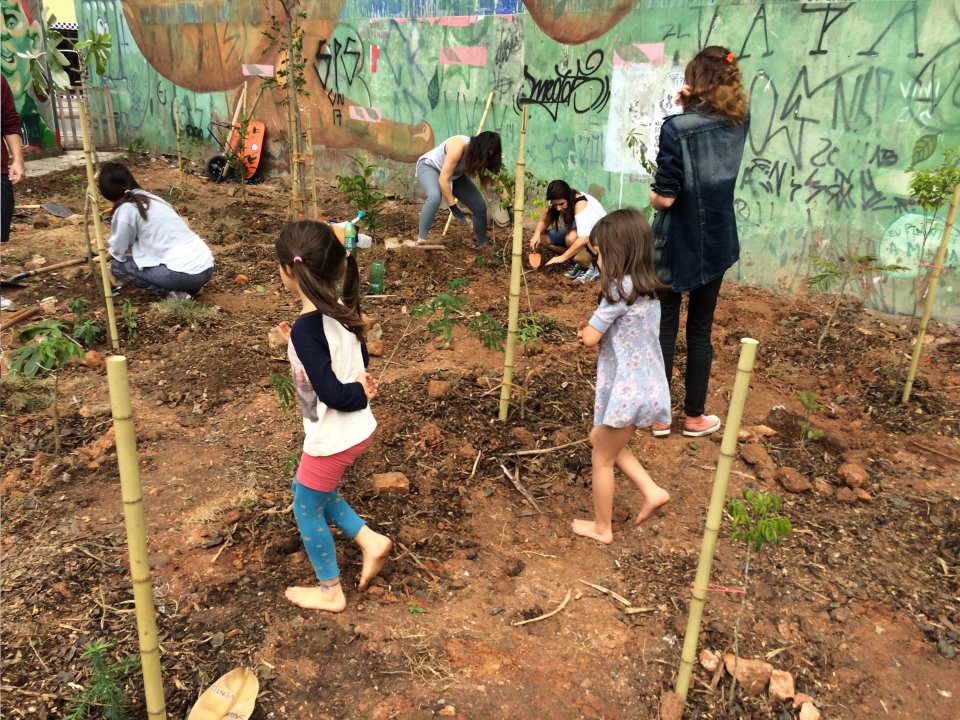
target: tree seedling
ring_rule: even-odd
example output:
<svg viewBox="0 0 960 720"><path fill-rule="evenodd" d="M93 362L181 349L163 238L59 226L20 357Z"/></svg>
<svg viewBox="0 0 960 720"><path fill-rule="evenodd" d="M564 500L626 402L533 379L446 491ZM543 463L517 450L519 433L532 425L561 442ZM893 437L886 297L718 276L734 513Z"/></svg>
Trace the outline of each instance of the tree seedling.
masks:
<svg viewBox="0 0 960 720"><path fill-rule="evenodd" d="M275 389L280 405L281 412L287 417L296 402L296 391L292 377L288 373L273 372L269 379L269 385ZM293 449L286 456L284 462L284 473L293 474L298 468L302 455L300 449Z"/></svg>
<svg viewBox="0 0 960 720"><path fill-rule="evenodd" d="M807 280L808 287L823 293L829 292L839 281L839 297L833 306L829 317L818 339L816 349L821 350L823 341L830 330L836 317L846 288L850 280L854 277L865 279L880 273L905 271L906 267L896 264L881 264L876 256L871 254L855 255L841 256L834 259L820 255L811 256L811 261L817 272Z"/></svg>
<svg viewBox="0 0 960 720"><path fill-rule="evenodd" d="M66 305L69 311L75 313L75 319L73 327L73 337L85 347L89 348L96 342L98 337L102 334L102 329L87 315L86 310L89 303L85 298L74 298L67 301Z"/></svg>
<svg viewBox="0 0 960 720"><path fill-rule="evenodd" d="M743 594L734 629L734 669L729 701L733 702L736 686L736 664L739 660L739 633L746 602L752 553L760 553L767 545L777 545L792 532L792 526L788 518L780 514L781 498L775 493L765 493L747 487L742 490L742 498L732 498L728 501L726 509L731 521L731 540L746 543L747 553L744 565Z"/></svg>
<svg viewBox="0 0 960 720"><path fill-rule="evenodd" d="M454 327L458 325L465 328L477 336L483 345L489 349L503 350L506 337L506 328L499 321L485 313L467 314L466 309L469 304L468 299L452 294L470 283L466 280L455 278L448 283L449 292L441 294L423 304L411 308L410 313L413 318L431 317L427 325L428 330L434 337L441 336L446 347L452 340ZM434 316L439 313L439 318Z"/></svg>
<svg viewBox="0 0 960 720"><path fill-rule="evenodd" d="M375 170L380 166L373 164L368 164L363 154L355 156L349 156L358 166L358 174L350 175L338 175L336 178L339 190L345 195L350 205L364 212L363 223L371 237L380 226L378 219L386 202L386 196L377 189L372 179Z"/></svg>
<svg viewBox="0 0 960 720"><path fill-rule="evenodd" d="M121 687L127 678L140 664L139 657L131 655L115 663L109 663L105 655L106 651L113 647L113 642L97 641L89 643L80 656L87 661L90 671L89 687L83 690L68 709L64 720L84 720L88 718L102 718L106 720L125 720L131 717L126 709L130 701Z"/></svg>
<svg viewBox="0 0 960 720"><path fill-rule="evenodd" d="M121 307L121 318L125 331L128 343L133 343L136 339L138 332L138 310L131 298L125 298Z"/></svg>
<svg viewBox="0 0 960 720"><path fill-rule="evenodd" d="M805 446L806 442L823 438L826 434L824 430L813 428L810 422L810 416L812 413L819 412L825 409L825 406L816 401L815 393L808 391L799 391L796 395L805 411L805 417L798 422L799 427L801 431L800 444L801 449Z"/></svg>

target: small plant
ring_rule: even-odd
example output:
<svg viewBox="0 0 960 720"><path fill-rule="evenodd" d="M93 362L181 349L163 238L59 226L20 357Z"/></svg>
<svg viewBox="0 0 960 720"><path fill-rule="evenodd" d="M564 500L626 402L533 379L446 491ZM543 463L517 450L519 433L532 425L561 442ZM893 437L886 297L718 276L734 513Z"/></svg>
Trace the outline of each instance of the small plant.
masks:
<svg viewBox="0 0 960 720"><path fill-rule="evenodd" d="M853 277L866 279L875 274L885 272L898 272L908 269L900 265L894 264L885 265L878 262L877 256L870 254L832 258L824 256L812 256L811 261L817 272L807 280L808 287L823 293L829 292L839 281L839 296L823 329L816 345L817 350L822 349L822 344L834 321L847 285Z"/></svg>
<svg viewBox="0 0 960 720"><path fill-rule="evenodd" d="M73 337L85 347L91 347L102 333L102 328L95 323L86 313L86 309L89 304L88 300L81 298L74 298L67 301L67 309L75 314L75 319L73 327Z"/></svg>
<svg viewBox="0 0 960 720"><path fill-rule="evenodd" d="M127 154L131 156L135 156L148 155L150 152L150 148L145 138L141 136L138 136L131 141L127 150Z"/></svg>
<svg viewBox="0 0 960 720"><path fill-rule="evenodd" d="M747 553L744 565L744 573L743 594L734 629L734 657L733 682L728 700L733 701L736 683L736 664L739 660L739 631L746 604L751 559L752 553L760 553L765 546L778 544L792 532L792 526L788 518L780 514L781 498L775 493L763 493L747 487L742 490L742 498L732 498L728 501L726 509L731 521L731 540L746 543Z"/></svg>
<svg viewBox="0 0 960 720"><path fill-rule="evenodd" d="M371 179L375 170L380 166L373 164L367 164L366 159L363 155L349 156L358 165L358 174L352 175L340 175L336 177L339 190L345 195L352 206L365 213L362 224L372 236L380 226L378 219L386 202L386 196L376 188Z"/></svg>
<svg viewBox="0 0 960 720"><path fill-rule="evenodd" d="M534 314L524 314L518 318L518 324L517 329L519 345L522 350L528 347L535 349L539 349L542 345L542 337L553 329L555 322L550 318L542 318Z"/></svg>
<svg viewBox="0 0 960 720"><path fill-rule="evenodd" d="M212 322L218 318L220 311L219 306L208 306L202 305L191 299L180 300L171 298L167 298L150 305L148 312L149 316L162 323L167 322L191 325L195 323L203 324Z"/></svg>
<svg viewBox="0 0 960 720"><path fill-rule="evenodd" d="M80 657L87 661L90 670L89 687L84 689L68 709L64 720L83 720L87 718L102 718L106 720L124 720L130 717L126 708L129 704L129 699L123 691L122 685L133 671L139 667L140 661L137 656L131 655L120 661L110 664L105 655L106 651L113 647L112 643L101 641L88 643Z"/></svg>
<svg viewBox="0 0 960 720"><path fill-rule="evenodd" d="M301 450L297 449L292 449L287 455L284 462L284 472L288 475L295 473L299 466L302 456Z"/></svg>
<svg viewBox="0 0 960 720"><path fill-rule="evenodd" d="M422 614L427 612L427 610L415 602L411 602L408 607L408 612L411 614Z"/></svg>
<svg viewBox="0 0 960 720"><path fill-rule="evenodd" d="M413 318L431 317L426 328L435 336L442 336L445 346L452 341L454 327L460 325L476 335L484 346L490 349L503 350L506 337L506 328L499 321L485 313L475 313L471 315L465 311L470 302L465 298L452 294L468 285L469 281L456 278L448 282L448 292L440 294L426 303L411 308L410 313ZM434 316L439 313L439 318Z"/></svg>
<svg viewBox="0 0 960 720"><path fill-rule="evenodd" d="M826 407L816 401L815 393L808 391L801 391L796 394L805 411L805 417L797 423L801 431L800 446L802 449L808 441L816 440L825 436L826 433L822 430L813 428L810 423L810 415L815 412L820 412Z"/></svg>
<svg viewBox="0 0 960 720"><path fill-rule="evenodd" d="M626 137L626 142L627 148L632 150L639 146L639 151L640 155L639 160L640 164L647 173L651 176L656 175L657 165L648 157L647 152L648 148L645 142L644 143L636 129L629 131Z"/></svg>
<svg viewBox="0 0 960 720"><path fill-rule="evenodd" d="M516 186L516 176L504 165L496 175L485 170L484 179L491 192L500 198L500 207L509 210L513 209ZM525 207L546 206L545 194L547 182L537 178L527 170L524 175L524 193Z"/></svg>
<svg viewBox="0 0 960 720"><path fill-rule="evenodd" d="M125 298L121 307L121 319L126 335L128 343L133 343L136 339L138 332L138 310L131 298Z"/></svg>
<svg viewBox="0 0 960 720"><path fill-rule="evenodd" d="M73 359L84 358L83 348L65 332L67 326L59 320L49 320L29 325L19 333L18 338L22 341L30 341L25 346L7 352L8 371L12 377L22 375L30 378L50 373Z"/></svg>
<svg viewBox="0 0 960 720"><path fill-rule="evenodd" d="M281 412L286 415L294 405L296 398L296 393L292 378L289 374L285 373L274 372L270 377L269 381L269 385L275 389L280 403Z"/></svg>

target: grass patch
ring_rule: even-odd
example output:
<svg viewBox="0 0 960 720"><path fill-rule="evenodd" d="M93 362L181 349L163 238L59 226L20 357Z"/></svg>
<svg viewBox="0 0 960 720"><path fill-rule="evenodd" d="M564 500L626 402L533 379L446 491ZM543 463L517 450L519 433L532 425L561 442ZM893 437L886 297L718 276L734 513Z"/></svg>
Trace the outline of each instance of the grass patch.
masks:
<svg viewBox="0 0 960 720"><path fill-rule="evenodd" d="M235 470L230 475L225 491L215 498L199 506L184 519L186 525L203 525L219 521L228 512L235 509L240 510L254 506L260 501L258 477L254 472L244 475Z"/></svg>
<svg viewBox="0 0 960 720"><path fill-rule="evenodd" d="M146 313L148 319L158 324L198 324L203 325L212 323L219 317L220 307L213 305L202 305L194 300L179 300L168 298L155 303L151 304Z"/></svg>
<svg viewBox="0 0 960 720"><path fill-rule="evenodd" d="M2 404L6 411L17 414L34 413L45 410L51 406L54 398L54 382L52 378L29 378L22 376L4 378L2 382Z"/></svg>

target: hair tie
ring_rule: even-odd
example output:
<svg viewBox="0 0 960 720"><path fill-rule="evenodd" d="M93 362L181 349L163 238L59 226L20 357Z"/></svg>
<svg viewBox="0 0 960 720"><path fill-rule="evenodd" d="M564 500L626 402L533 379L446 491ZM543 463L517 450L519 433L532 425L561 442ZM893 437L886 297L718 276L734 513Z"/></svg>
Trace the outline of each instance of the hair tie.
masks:
<svg viewBox="0 0 960 720"><path fill-rule="evenodd" d="M301 263L303 262L302 257L298 256L294 256L293 261L295 263Z"/></svg>
<svg viewBox="0 0 960 720"><path fill-rule="evenodd" d="M729 63L733 63L734 59L734 55L732 52L728 52L725 57L726 62Z"/></svg>

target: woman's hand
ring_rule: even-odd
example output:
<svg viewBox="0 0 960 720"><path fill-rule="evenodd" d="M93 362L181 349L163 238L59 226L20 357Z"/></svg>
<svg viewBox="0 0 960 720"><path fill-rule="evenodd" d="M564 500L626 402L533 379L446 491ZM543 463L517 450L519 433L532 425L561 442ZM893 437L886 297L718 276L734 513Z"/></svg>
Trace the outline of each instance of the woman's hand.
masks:
<svg viewBox="0 0 960 720"><path fill-rule="evenodd" d="M688 84L684 84L676 93L674 99L674 103L677 105L685 106L685 100L690 97L691 89Z"/></svg>
<svg viewBox="0 0 960 720"><path fill-rule="evenodd" d="M541 235L539 232L535 232L532 236L530 242L530 249L533 250L537 249L541 241Z"/></svg>
<svg viewBox="0 0 960 720"><path fill-rule="evenodd" d="M364 371L357 376L354 382L360 382L363 386L365 394L369 401L378 395L378 385L376 379L368 372Z"/></svg>
<svg viewBox="0 0 960 720"><path fill-rule="evenodd" d="M276 326L275 330L278 336L285 342L289 342L291 333L291 327L289 323L285 321L282 321Z"/></svg>
<svg viewBox="0 0 960 720"><path fill-rule="evenodd" d="M545 264L546 266L563 263L565 259L561 256L555 256L548 260Z"/></svg>

